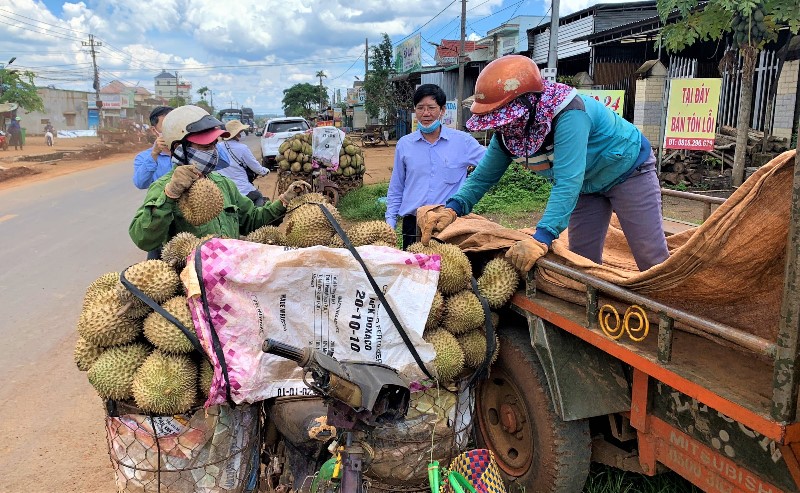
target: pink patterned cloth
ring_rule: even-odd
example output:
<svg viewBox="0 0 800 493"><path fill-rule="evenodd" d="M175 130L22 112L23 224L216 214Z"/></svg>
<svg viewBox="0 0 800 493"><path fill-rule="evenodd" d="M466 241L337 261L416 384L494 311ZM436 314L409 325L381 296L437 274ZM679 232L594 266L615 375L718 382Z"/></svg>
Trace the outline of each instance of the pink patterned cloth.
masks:
<svg viewBox="0 0 800 493"><path fill-rule="evenodd" d="M523 103L516 99L498 109L483 115L473 115L466 123L467 129L474 132L493 129L503 134L505 146L517 157L533 156L540 148L546 136L551 132L552 122L558 111L577 95L577 90L567 85L544 80L544 91L540 94L528 93L520 97L527 97L533 107L536 111L535 120L530 129L530 134L526 136L524 131L528 118L529 112Z"/></svg>

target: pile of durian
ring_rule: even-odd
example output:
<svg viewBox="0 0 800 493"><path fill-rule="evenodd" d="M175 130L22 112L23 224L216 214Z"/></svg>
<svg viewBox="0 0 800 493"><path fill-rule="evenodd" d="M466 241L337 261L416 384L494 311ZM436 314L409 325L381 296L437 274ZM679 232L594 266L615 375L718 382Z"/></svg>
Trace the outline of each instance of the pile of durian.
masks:
<svg viewBox="0 0 800 493"><path fill-rule="evenodd" d="M132 294L120 283L120 273L112 272L103 275L90 284L84 296L83 307L77 326L79 338L73 355L79 370L86 371L89 380L101 398L122 401L132 400L143 412L168 415L183 413L199 403L198 394L207 396L213 375L211 365L195 351L193 345L183 332ZM125 271L126 278L193 332L194 327L186 298L181 289L181 284L174 266L162 260L149 260L132 265Z"/></svg>
<svg viewBox="0 0 800 493"><path fill-rule="evenodd" d="M294 174L302 175L311 173L313 169L312 162L312 133L301 133L286 140L278 147L279 154L277 163L280 171L290 171ZM365 169L363 153L360 147L356 145L349 137L344 137L339 159L339 167L331 173L335 175L347 177L357 177L363 175Z"/></svg>
<svg viewBox="0 0 800 493"><path fill-rule="evenodd" d="M441 255L441 270L436 292L426 323L423 338L434 346L436 354L434 365L441 383L450 383L466 372L480 367L486 359L487 343L485 328L485 312L479 298L471 289L472 266L469 259L456 245L431 242L426 246L418 242L409 246L408 252ZM496 258L487 263L477 280L478 290L487 301L490 309L498 309L508 302L516 290L520 278L513 266L502 258ZM490 312L491 322L496 331L500 319L496 312ZM499 352L499 340L495 332L495 348L490 364L495 361Z"/></svg>

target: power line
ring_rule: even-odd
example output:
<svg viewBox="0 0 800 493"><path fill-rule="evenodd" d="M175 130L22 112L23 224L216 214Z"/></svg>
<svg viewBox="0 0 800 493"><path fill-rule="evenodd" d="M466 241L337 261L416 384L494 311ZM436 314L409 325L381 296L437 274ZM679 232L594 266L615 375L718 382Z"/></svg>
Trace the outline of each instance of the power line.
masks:
<svg viewBox="0 0 800 493"><path fill-rule="evenodd" d="M0 23L19 29L29 31L34 33L48 36L56 38L76 41L80 41L80 38L62 33L55 33L47 32L46 29L42 27L12 18L8 17L3 17L15 23L11 24L6 22L0 21ZM18 24L22 24L37 28L36 30L24 27ZM44 31L37 30L39 29L45 29Z"/></svg>
<svg viewBox="0 0 800 493"><path fill-rule="evenodd" d="M0 8L0 12L5 12L9 14L43 24L52 27L75 33L82 35L87 35L90 33L85 32L77 31L70 28L66 28L52 24L36 19L29 17L10 11Z"/></svg>
<svg viewBox="0 0 800 493"><path fill-rule="evenodd" d="M353 62L348 69L338 76L328 80L331 81L336 80L342 77L343 76L352 69L355 64L360 61L362 56L363 56L365 51L362 51L358 56Z"/></svg>
<svg viewBox="0 0 800 493"><path fill-rule="evenodd" d="M397 44L401 43L409 38L418 32L423 28L429 24L456 2L458 0L454 0L450 3L443 9L436 14L424 24L411 33L407 36L396 43Z"/></svg>

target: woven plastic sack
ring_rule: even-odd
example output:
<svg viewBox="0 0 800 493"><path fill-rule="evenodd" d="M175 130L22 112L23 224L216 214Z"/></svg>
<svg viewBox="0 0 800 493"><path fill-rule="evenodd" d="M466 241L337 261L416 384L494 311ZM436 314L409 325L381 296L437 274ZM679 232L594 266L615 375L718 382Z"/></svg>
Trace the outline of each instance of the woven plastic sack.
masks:
<svg viewBox="0 0 800 493"><path fill-rule="evenodd" d="M262 351L263 340L270 338L296 346L330 350L337 359L383 363L397 369L408 382L426 379L374 291L361 266L349 250L318 246L294 249L229 239L211 239L198 249L202 265L202 280L197 275L193 259L182 275L189 298L189 304L198 338L214 367L214 376L206 406L226 403L229 382L230 397L234 403L251 403L275 397L311 395L303 380L303 371L294 363ZM425 365L430 367L436 352L422 337L425 321L435 293L440 269L440 257L404 252L388 247L366 245L357 250ZM223 374L220 356L224 356L228 379Z"/></svg>
<svg viewBox="0 0 800 493"><path fill-rule="evenodd" d="M501 476L493 454L489 449L475 449L466 451L454 458L449 468L450 470L462 474L472 485L475 489L477 493L506 493L505 486ZM448 483L444 490L448 493L455 493Z"/></svg>

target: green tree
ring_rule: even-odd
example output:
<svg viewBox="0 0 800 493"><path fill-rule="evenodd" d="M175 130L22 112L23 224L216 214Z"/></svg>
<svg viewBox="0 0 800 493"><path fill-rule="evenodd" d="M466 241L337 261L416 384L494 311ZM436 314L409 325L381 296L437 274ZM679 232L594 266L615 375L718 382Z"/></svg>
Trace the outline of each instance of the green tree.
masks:
<svg viewBox="0 0 800 493"><path fill-rule="evenodd" d="M168 100L168 106L175 108L186 105L187 104L185 98L184 98L180 96L176 96Z"/></svg>
<svg viewBox="0 0 800 493"><path fill-rule="evenodd" d="M196 91L201 97L201 101L196 104L202 107L212 114L214 113L213 105L208 103L205 99L207 94L211 92L211 91L207 86L203 86ZM213 96L212 101L213 103Z"/></svg>
<svg viewBox="0 0 800 493"><path fill-rule="evenodd" d="M201 99L201 100L195 103L195 105L202 108L208 112L208 113L213 115L213 109L208 102L203 99Z"/></svg>
<svg viewBox="0 0 800 493"><path fill-rule="evenodd" d="M320 94L319 107L318 112L321 113L323 112L323 100L321 95L323 91L322 78L327 78L327 75L323 72L325 71L318 71L315 75L315 77L319 78L319 88Z"/></svg>
<svg viewBox="0 0 800 493"><path fill-rule="evenodd" d="M733 173L733 182L736 187L743 182L748 129L752 111L753 74L758 53L769 42L776 40L778 31L782 28L788 27L792 33L797 34L800 29L800 4L795 0L708 0L704 7L700 9L699 0L657 0L658 11L665 24L668 16L676 10L680 15L677 23L665 25L659 40L668 51L677 52L699 41L719 41L726 37L731 40L733 47L724 56L719 68L723 69L735 66L737 51L743 58L741 91L737 126L737 137Z"/></svg>
<svg viewBox="0 0 800 493"><path fill-rule="evenodd" d="M282 107L286 116L301 116L307 118L311 117L314 113L316 107L321 103L326 104L328 99L327 94L327 89L323 86L317 86L307 83L299 83L283 91Z"/></svg>
<svg viewBox="0 0 800 493"><path fill-rule="evenodd" d="M44 105L42 100L37 91L34 83L35 73L31 71L21 71L14 69L0 69L0 103L12 102L17 104L23 109L28 112L37 111L44 111Z"/></svg>
<svg viewBox="0 0 800 493"><path fill-rule="evenodd" d="M370 61L371 70L366 76L364 87L366 92L365 107L366 114L372 118L381 118L382 124L389 124L393 122L396 108L393 91L393 87L390 78L395 75L393 60L393 48L391 40L387 34L383 33L381 42L377 45L370 47L371 54Z"/></svg>

